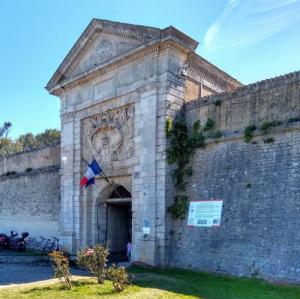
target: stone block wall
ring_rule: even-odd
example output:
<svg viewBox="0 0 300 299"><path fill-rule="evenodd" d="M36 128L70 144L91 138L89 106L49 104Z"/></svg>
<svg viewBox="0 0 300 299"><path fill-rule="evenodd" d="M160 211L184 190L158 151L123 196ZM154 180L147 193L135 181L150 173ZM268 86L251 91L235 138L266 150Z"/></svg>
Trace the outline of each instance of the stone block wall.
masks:
<svg viewBox="0 0 300 299"><path fill-rule="evenodd" d="M60 166L60 145L58 144L53 146L29 152L15 154L7 157L3 157L0 161L0 231L7 233L11 230L15 230L20 233L24 231L30 232L30 236L38 237L43 236L49 238L52 236L59 236L60 200L60 176L59 172Z"/></svg>
<svg viewBox="0 0 300 299"><path fill-rule="evenodd" d="M60 143L56 143L51 146L35 149L37 150L26 151L17 153L2 157L0 155L0 176L8 172L15 172L20 173L30 169L34 169L52 166L60 166Z"/></svg>
<svg viewBox="0 0 300 299"><path fill-rule="evenodd" d="M209 117L215 122L215 130L220 130L224 137L217 139L207 139L207 146L197 151L192 162L193 168L193 177L189 180L188 195L190 200L223 199L223 204L221 226L212 228L187 227L186 220L173 222L173 228L170 232L170 265L178 267L193 268L201 270L233 275L262 277L267 279L290 282L300 282L299 274L300 266L298 262L300 253L300 220L299 216L300 206L300 100L300 72L238 88L234 93L205 97L187 104L187 118L192 126L193 121L200 120L203 125ZM244 128L249 125L256 125L257 129L250 143L244 142ZM265 133L260 128L263 122L280 121Z"/></svg>

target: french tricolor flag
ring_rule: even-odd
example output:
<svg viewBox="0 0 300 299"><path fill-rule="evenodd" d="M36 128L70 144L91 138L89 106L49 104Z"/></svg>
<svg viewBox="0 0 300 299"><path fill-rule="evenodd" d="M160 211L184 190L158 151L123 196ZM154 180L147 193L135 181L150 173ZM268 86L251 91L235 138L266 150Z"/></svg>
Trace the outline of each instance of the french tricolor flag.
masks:
<svg viewBox="0 0 300 299"><path fill-rule="evenodd" d="M94 158L91 164L90 163L84 177L81 179L80 184L81 187L85 187L85 188L90 185L95 183L94 179L96 175L100 174L102 171L102 170L95 159Z"/></svg>

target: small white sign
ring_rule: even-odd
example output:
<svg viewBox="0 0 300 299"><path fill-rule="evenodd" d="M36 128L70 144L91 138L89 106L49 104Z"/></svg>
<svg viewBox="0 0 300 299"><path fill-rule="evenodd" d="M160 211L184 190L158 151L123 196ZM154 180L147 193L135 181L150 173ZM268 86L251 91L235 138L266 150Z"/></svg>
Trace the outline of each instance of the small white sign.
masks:
<svg viewBox="0 0 300 299"><path fill-rule="evenodd" d="M223 200L204 200L202 201L191 201L190 203L187 226L190 226L205 227L220 226L221 220L221 216L222 210Z"/></svg>
<svg viewBox="0 0 300 299"><path fill-rule="evenodd" d="M143 227L143 234L146 235L150 235L150 227Z"/></svg>

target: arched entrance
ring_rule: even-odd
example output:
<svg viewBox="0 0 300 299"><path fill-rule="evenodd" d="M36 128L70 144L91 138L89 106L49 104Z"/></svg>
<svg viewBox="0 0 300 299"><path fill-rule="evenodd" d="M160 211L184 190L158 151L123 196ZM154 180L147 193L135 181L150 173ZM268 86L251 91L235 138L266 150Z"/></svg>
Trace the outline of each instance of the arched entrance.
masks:
<svg viewBox="0 0 300 299"><path fill-rule="evenodd" d="M97 223L105 224L105 229L104 242L109 246L111 258L118 261L125 260L126 258L126 254L127 244L130 239L131 242L132 230L132 218L131 195L129 191L122 186L119 185L114 187L114 188L102 202L98 207L99 213L97 213Z"/></svg>

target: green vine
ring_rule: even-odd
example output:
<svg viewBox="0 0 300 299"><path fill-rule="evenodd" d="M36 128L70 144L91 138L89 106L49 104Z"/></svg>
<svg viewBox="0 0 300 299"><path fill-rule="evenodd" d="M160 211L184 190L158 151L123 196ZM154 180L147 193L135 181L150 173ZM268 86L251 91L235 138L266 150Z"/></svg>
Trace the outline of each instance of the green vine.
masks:
<svg viewBox="0 0 300 299"><path fill-rule="evenodd" d="M247 126L244 130L244 140L247 144L248 143L252 140L253 136L253 132L256 130L256 126L254 125L249 125L251 126Z"/></svg>
<svg viewBox="0 0 300 299"><path fill-rule="evenodd" d="M208 131L213 129L215 125L213 120L209 118L208 118L204 127L204 131Z"/></svg>
<svg viewBox="0 0 300 299"><path fill-rule="evenodd" d="M282 123L283 122L276 121L273 121L269 122L265 122L261 124L260 129L263 133L263 134L267 134L269 130L271 127L275 127L281 125Z"/></svg>
<svg viewBox="0 0 300 299"><path fill-rule="evenodd" d="M172 172L172 177L176 191L176 193L173 204L168 208L168 212L170 212L174 219L184 219L187 212L188 204L188 198L186 194L187 178L188 177L192 176L192 169L190 166L190 162L197 148L205 147L205 137L199 121L196 121L193 125L191 132L189 132L186 122L184 114L181 114L175 118L173 122L168 118L166 122L166 136L169 141L169 146L166 151L167 162L171 165L176 165L176 168Z"/></svg>

